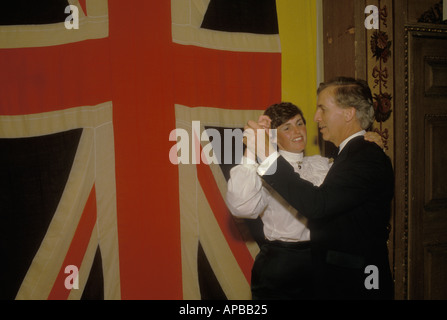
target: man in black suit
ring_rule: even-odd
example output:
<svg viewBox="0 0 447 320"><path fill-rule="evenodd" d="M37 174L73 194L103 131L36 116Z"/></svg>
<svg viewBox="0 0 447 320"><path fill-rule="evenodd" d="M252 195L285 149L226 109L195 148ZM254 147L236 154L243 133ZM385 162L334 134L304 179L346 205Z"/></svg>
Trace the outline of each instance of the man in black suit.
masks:
<svg viewBox="0 0 447 320"><path fill-rule="evenodd" d="M393 299L393 283L389 263L387 245L391 204L394 193L394 175L390 160L376 144L364 140L363 136L374 120L374 112L371 92L366 82L349 78L338 78L328 83L321 84L318 91L317 110L314 119L318 124L324 140L333 142L341 150L321 187L316 187L302 179L285 160L274 151L269 141L266 145L266 150L257 150L261 163L258 172L268 184L272 187L300 213L308 218L315 264L314 299ZM257 123L250 121L245 129L262 129Z"/></svg>

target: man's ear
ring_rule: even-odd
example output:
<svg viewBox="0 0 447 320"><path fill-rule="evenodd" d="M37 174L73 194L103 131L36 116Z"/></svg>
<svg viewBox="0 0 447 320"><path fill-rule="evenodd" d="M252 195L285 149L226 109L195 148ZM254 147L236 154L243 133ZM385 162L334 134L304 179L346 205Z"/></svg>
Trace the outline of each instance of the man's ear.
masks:
<svg viewBox="0 0 447 320"><path fill-rule="evenodd" d="M346 122L351 122L356 116L356 109L353 107L347 107L349 108L344 108L344 118Z"/></svg>

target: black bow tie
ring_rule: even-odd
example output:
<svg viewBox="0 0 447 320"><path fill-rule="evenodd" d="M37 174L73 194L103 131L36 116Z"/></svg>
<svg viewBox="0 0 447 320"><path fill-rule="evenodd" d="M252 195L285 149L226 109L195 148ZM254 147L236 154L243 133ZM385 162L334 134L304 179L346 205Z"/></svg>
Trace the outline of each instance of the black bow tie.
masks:
<svg viewBox="0 0 447 320"><path fill-rule="evenodd" d="M332 156L335 160L338 156L340 151L340 148L338 147L335 149L334 150L332 154Z"/></svg>
<svg viewBox="0 0 447 320"><path fill-rule="evenodd" d="M332 161L332 162L336 160L334 159L337 159L339 152L340 149L338 148L340 147L336 148L330 153L329 157Z"/></svg>

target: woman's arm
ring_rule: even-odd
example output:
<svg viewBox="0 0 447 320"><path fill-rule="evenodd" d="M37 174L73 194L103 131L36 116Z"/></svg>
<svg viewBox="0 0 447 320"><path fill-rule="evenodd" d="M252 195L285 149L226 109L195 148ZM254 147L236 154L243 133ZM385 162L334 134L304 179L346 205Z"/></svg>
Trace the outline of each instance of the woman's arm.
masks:
<svg viewBox="0 0 447 320"><path fill-rule="evenodd" d="M230 174L230 178L227 185L227 191L226 198L228 207L234 216L244 218L255 219L263 212L267 205L267 199L268 195L266 190L262 186L262 180L257 173L257 166L248 164L240 164L231 169Z"/></svg>

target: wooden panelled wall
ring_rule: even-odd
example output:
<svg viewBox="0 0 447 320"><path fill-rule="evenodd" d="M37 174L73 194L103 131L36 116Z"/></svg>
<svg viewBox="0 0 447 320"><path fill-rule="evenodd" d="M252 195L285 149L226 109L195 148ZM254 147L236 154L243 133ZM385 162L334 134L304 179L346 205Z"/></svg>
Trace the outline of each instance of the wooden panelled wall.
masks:
<svg viewBox="0 0 447 320"><path fill-rule="evenodd" d="M396 189L389 245L391 261L395 280L395 299L445 299L447 295L447 285L436 285L447 281L447 268L447 231L440 227L437 236L429 238L422 236L434 226L422 223L432 221L443 227L447 218L447 194L446 190L447 173L436 162L447 160L446 152L437 152L434 143L439 143L446 134L447 104L447 59L440 50L434 48L425 52L412 52L412 48L419 45L444 46L447 35L447 24L442 21L442 0L323 0L324 78L328 80L336 76L350 76L367 80L373 92L377 120L373 128L385 140L385 150L392 160L396 178ZM364 24L366 18L365 9L369 4L379 7L380 28L367 30ZM436 198L425 202L430 203L435 201L439 212L434 213L431 207L424 204L424 199L418 202L418 193L427 198L425 188L435 188ZM420 87L436 91L431 100L424 100L425 94L414 93ZM322 154L329 154L334 147L321 141ZM439 106L420 113L414 111L424 106ZM436 38L435 42L416 41L421 37ZM423 65L428 56L433 56L425 70ZM426 153L421 162L415 153ZM410 131L419 125L421 130L417 133ZM419 188L414 180L425 181ZM418 170L425 173L418 176L413 172ZM425 158L433 162L424 163ZM426 142L432 146L423 147ZM440 176L433 178L433 172ZM421 122L417 120L419 116L423 118Z"/></svg>

